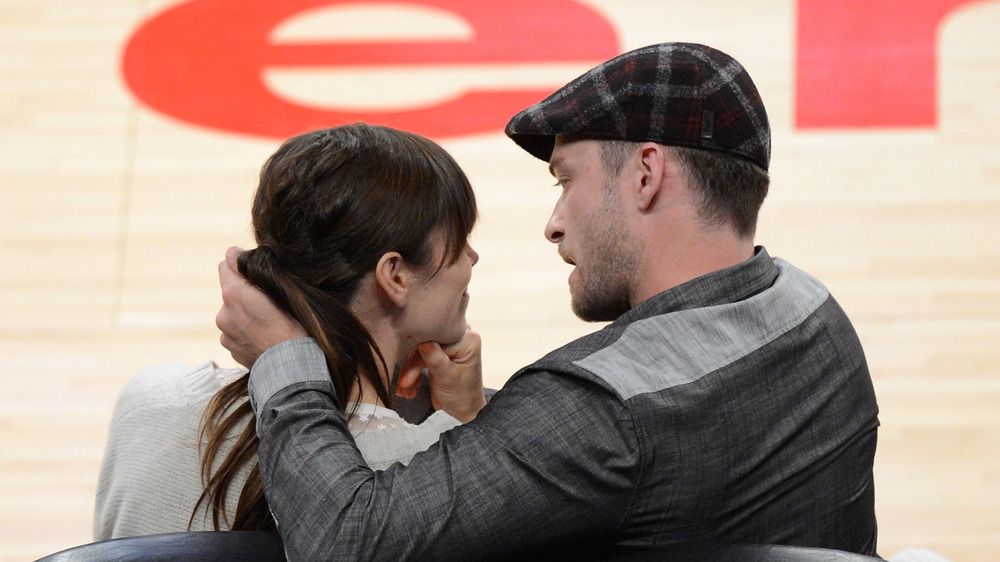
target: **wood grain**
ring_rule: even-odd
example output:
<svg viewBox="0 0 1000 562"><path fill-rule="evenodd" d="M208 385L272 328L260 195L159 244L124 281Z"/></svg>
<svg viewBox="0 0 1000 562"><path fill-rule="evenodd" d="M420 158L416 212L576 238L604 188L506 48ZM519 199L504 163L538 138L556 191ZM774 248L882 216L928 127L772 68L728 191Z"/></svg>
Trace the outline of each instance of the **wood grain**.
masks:
<svg viewBox="0 0 1000 562"><path fill-rule="evenodd" d="M248 245L249 204L258 168L279 142L192 127L144 108L124 88L117 66L124 41L146 16L171 2L108 0L0 0L0 356L0 560L28 560L90 540L94 489L111 410L123 381L143 366L168 361L195 364L209 358L232 364L218 342L213 320L219 303L215 267L229 244ZM867 351L880 402L882 426L876 464L880 551L885 556L907 546L931 547L957 562L994 559L1000 552L1000 166L1000 2L977 3L946 20L939 32L939 125L933 129L806 132L793 129L794 1L706 2L588 0L617 26L625 49L665 40L694 40L718 46L742 60L760 85L774 127L773 184L758 231L759 243L823 280L852 317ZM482 221L472 240L481 256L471 288L470 322L484 335L487 382L498 387L517 369L559 345L594 329L569 313L565 267L541 233L556 194L543 164L526 155L499 133L443 141L467 170L480 197ZM309 88L308 76L297 75L286 87Z"/></svg>

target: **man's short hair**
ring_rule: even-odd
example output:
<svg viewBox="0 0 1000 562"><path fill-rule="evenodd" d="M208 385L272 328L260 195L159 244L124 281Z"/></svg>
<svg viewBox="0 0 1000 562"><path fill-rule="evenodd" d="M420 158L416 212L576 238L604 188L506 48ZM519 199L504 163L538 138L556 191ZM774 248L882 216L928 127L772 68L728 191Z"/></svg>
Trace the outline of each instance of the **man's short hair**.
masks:
<svg viewBox="0 0 1000 562"><path fill-rule="evenodd" d="M683 147L660 145L676 159L688 184L699 196L699 215L708 227L731 226L740 237L751 238L755 233L758 214L768 191L769 176L766 170L748 160L723 153ZM602 166L608 177L615 177L621 172L625 164L642 143L633 141L605 140L599 143Z"/></svg>

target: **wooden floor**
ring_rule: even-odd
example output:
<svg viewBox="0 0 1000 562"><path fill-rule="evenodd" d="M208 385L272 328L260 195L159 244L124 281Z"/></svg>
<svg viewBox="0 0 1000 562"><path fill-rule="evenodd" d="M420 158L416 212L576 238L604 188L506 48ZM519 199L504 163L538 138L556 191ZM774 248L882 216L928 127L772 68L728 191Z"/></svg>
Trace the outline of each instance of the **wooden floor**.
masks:
<svg viewBox="0 0 1000 562"><path fill-rule="evenodd" d="M0 0L0 361L0 560L28 560L90 540L95 484L109 418L119 387L138 368L163 361L233 363L218 343L213 321L219 302L215 269L227 245L248 245L249 204L257 170L279 141L202 127L150 110L129 91L119 73L123 45L145 18L177 2L130 0ZM792 0L759 1L585 0L615 26L623 50L670 39L710 43L742 59L760 86L774 126L773 187L761 219L758 242L825 281L855 322L866 349L880 402L882 426L876 464L880 551L885 556L913 544L931 548L956 561L1000 560L1000 101L1000 1L971 3L944 19L937 32L937 125L930 127L802 130L794 125L796 3ZM482 220L473 240L481 256L471 288L470 322L484 335L487 382L498 387L519 367L594 327L575 320L568 310L567 270L541 232L556 195L543 163L533 160L496 131L440 140L470 173L481 203ZM579 72L579 65L552 66L542 87L552 89ZM314 96L307 75L285 86ZM385 88L371 88L372 104Z"/></svg>

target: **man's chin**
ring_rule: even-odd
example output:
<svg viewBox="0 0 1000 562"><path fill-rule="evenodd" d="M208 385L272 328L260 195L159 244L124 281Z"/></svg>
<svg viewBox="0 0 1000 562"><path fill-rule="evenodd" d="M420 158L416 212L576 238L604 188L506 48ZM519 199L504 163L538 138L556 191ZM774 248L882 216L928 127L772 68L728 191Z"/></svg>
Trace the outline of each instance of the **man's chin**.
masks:
<svg viewBox="0 0 1000 562"><path fill-rule="evenodd" d="M613 321L629 310L629 306L625 303L621 303L609 301L601 302L595 302L576 297L571 290L571 308L574 314L583 321L590 322L608 322Z"/></svg>
<svg viewBox="0 0 1000 562"><path fill-rule="evenodd" d="M580 319L584 321L593 323L610 321L616 319L617 315L613 317L609 317L601 311L597 310L597 311L585 306L578 306L574 303L571 307L574 314Z"/></svg>

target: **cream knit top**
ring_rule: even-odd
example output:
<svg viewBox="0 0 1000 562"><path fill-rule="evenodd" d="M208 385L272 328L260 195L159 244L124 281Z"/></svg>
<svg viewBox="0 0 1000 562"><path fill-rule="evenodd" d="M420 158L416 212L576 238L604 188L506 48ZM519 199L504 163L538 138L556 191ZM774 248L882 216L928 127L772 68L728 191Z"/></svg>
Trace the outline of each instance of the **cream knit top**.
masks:
<svg viewBox="0 0 1000 562"><path fill-rule="evenodd" d="M94 540L159 533L186 531L195 504L202 491L198 437L201 417L210 398L225 384L245 374L244 369L223 369L210 361L193 368L177 364L163 364L147 368L134 375L122 389L114 411L98 483L94 522ZM409 424L390 409L369 404L359 404L349 423L364 458L373 469L384 469L396 462L407 463L413 455L435 443L441 433L461 423L444 412L436 412L420 425ZM190 527L192 531L212 530L211 517L203 505ZM229 495L226 512L234 514L242 483L249 471L245 470Z"/></svg>

